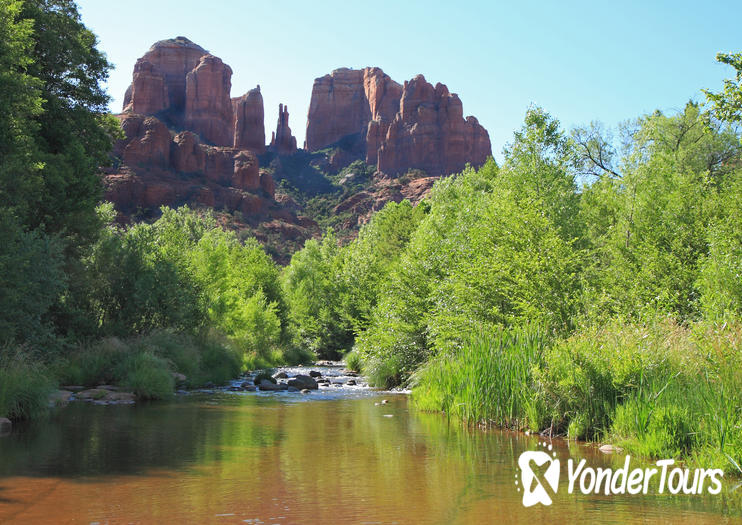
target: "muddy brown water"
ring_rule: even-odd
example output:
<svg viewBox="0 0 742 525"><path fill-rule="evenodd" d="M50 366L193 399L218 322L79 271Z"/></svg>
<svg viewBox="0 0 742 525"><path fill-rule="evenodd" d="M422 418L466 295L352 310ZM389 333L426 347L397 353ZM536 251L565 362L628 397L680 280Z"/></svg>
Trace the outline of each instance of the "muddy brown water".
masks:
<svg viewBox="0 0 742 525"><path fill-rule="evenodd" d="M293 393L202 393L180 396L173 401L129 406L98 406L76 403L54 412L47 420L17 427L11 435L0 439L0 523L145 523L292 524L337 523L391 524L624 523L742 523L739 496L727 479L719 496L624 495L618 496L568 494L563 482L551 506L524 507L515 482L520 452L537 449L541 439L510 432L468 430L438 414L422 414L413 409L406 395L338 388L305 395ZM593 447L556 440L551 445L562 463L583 458L593 467L621 466L623 456L604 456Z"/></svg>

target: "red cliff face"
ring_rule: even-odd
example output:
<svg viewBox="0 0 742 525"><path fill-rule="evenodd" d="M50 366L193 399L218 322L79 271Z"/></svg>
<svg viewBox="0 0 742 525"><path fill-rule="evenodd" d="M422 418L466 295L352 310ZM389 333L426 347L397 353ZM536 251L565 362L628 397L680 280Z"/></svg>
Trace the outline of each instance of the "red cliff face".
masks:
<svg viewBox="0 0 742 525"><path fill-rule="evenodd" d="M355 136L362 144L361 153L369 164L376 164L380 171L393 175L403 173L412 168L425 170L429 175L449 174L461 170L467 162L479 166L492 154L488 133L473 116L464 119L461 101L442 84L433 87L421 75L401 86L392 80L378 68L366 68L362 70L341 69L315 80L308 116L306 145L308 150L313 151Z"/></svg>
<svg viewBox="0 0 742 525"><path fill-rule="evenodd" d="M332 144L349 135L360 134L364 139L370 121L390 122L398 110L402 87L377 68L366 68L359 70L342 68L315 80L311 98L307 124L306 143L307 149L314 151Z"/></svg>
<svg viewBox="0 0 742 525"><path fill-rule="evenodd" d="M197 133L205 140L215 145L232 147L234 140L233 111L230 95L232 70L218 58L212 55L204 55L200 60L198 65L186 75L186 103L184 117L184 127Z"/></svg>
<svg viewBox="0 0 742 525"><path fill-rule="evenodd" d="M272 139L270 145L271 149L280 154L287 155L297 152L297 143L296 139L292 134L289 125L289 117L288 108L281 104L279 104L279 113L276 130L272 135Z"/></svg>
<svg viewBox="0 0 742 525"><path fill-rule="evenodd" d="M449 174L460 171L469 163L475 166L481 166L491 154L491 145L487 132L474 117L463 118L462 103L456 94L450 94L446 86L438 83L434 88L421 74L410 81L405 82L399 112L389 127L385 138L378 150L376 165L381 172L396 174L412 168L421 169L431 175Z"/></svg>

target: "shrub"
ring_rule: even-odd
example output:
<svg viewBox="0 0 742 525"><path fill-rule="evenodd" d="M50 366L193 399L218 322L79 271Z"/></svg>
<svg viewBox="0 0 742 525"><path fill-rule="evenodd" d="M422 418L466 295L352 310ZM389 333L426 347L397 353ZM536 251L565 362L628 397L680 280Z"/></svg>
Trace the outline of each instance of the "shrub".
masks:
<svg viewBox="0 0 742 525"><path fill-rule="evenodd" d="M166 399L173 396L174 388L174 379L167 361L147 351L134 354L125 362L124 366L126 371L122 384L137 395L141 399Z"/></svg>
<svg viewBox="0 0 742 525"><path fill-rule="evenodd" d="M346 354L344 359L346 367L350 370L357 372L362 372L362 358L356 351L352 351Z"/></svg>

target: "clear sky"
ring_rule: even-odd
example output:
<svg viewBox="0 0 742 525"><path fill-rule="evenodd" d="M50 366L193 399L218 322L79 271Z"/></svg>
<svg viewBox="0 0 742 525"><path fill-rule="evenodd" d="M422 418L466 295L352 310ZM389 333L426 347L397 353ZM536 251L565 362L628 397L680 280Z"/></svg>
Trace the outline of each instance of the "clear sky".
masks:
<svg viewBox="0 0 742 525"><path fill-rule="evenodd" d="M702 100L701 88L719 89L722 79L733 76L731 70L713 60L718 51L742 51L742 1L558 1L421 2L408 0L361 2L346 1L130 0L79 0L83 20L100 38L100 46L115 66L108 85L114 111L119 112L135 61L156 41L181 35L189 38L232 66L232 96L239 96L259 83L265 101L267 137L275 127L279 101L289 106L291 127L301 146L304 139L307 113L313 80L339 67L379 66L399 83L421 72L431 83L442 82L461 97L465 115L474 114L489 131L496 158L519 126L530 102L541 105L567 127L599 120L610 126L656 109L679 110L690 99Z"/></svg>

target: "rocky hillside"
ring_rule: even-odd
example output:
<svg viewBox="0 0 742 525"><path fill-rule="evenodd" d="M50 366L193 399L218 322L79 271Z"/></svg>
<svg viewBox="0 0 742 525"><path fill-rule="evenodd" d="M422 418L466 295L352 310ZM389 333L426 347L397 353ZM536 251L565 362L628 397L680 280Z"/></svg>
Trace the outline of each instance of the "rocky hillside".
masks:
<svg viewBox="0 0 742 525"><path fill-rule="evenodd" d="M432 85L421 75L400 85L378 68L339 69L314 81L307 123L306 143L300 150L289 126L289 109L281 104L276 129L266 146L263 99L259 86L239 97L231 98L231 68L220 59L184 37L157 42L137 61L119 118L125 137L114 146L115 166L104 174L108 199L114 202L123 222L156 218L160 206L188 205L216 210L224 225L257 236L277 259L283 261L308 238L331 225L343 236L351 236L370 214L391 200L421 200L438 177L460 171L466 164L481 165L492 154L488 133L473 117L463 117L462 102L442 84Z"/></svg>

